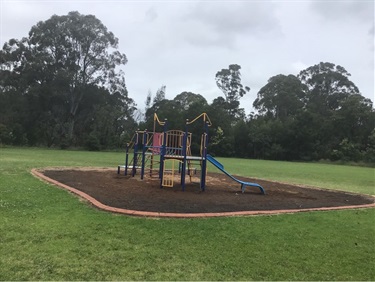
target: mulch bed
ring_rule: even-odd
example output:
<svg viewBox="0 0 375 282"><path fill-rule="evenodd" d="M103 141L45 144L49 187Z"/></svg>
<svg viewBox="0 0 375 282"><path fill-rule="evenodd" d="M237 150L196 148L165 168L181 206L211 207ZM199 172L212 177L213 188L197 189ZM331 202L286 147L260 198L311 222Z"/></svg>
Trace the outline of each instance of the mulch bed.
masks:
<svg viewBox="0 0 375 282"><path fill-rule="evenodd" d="M207 173L206 189L203 193L198 185L199 180L198 176L192 177L192 183L187 176L185 192L182 190L177 177L173 188L160 188L160 180L153 178L146 178L141 181L139 176L132 177L117 173L116 169L111 170L105 169L101 170L85 169L50 169L43 171L44 175L83 192L89 195L105 205L117 208L141 211L167 213L212 213L246 211L261 211L306 209L326 207L356 206L375 203L374 197L369 196L323 189L318 189L241 177L237 178L249 182L256 182L264 187L266 194L262 195L257 187L249 187L242 194L240 185L222 174L216 173Z"/></svg>

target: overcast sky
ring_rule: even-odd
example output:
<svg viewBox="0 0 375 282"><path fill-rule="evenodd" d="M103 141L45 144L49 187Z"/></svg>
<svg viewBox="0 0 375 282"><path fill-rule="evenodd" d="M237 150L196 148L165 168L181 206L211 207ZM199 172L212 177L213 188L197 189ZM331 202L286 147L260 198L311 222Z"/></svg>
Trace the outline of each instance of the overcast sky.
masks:
<svg viewBox="0 0 375 282"><path fill-rule="evenodd" d="M65 15L71 11L77 11L83 14L94 14L119 40L119 50L127 55L128 62L124 69L129 96L134 99L139 108L143 109L148 91L155 93L162 85L166 85L166 98L172 99L184 90L203 95L210 104L214 98L222 95L215 82L216 72L233 64L240 64L243 84L252 90L241 99L241 106L249 113L258 92L272 76L280 74L298 74L301 70L322 62L329 62L342 66L352 75L351 79L358 87L364 96L374 101L374 1L250 1L128 1L124 0L110 1L31 1L1 0L1 46L11 38L20 39L28 35L29 29L39 21L45 21L53 15Z"/></svg>

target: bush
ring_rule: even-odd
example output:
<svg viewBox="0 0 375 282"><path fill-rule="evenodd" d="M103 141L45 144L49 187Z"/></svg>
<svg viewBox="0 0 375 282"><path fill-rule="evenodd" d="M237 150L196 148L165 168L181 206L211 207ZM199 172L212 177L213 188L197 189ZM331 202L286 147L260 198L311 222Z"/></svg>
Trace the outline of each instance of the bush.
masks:
<svg viewBox="0 0 375 282"><path fill-rule="evenodd" d="M101 149L101 147L99 139L96 135L95 133L90 133L90 134L87 138L85 143L86 147L89 151L100 151Z"/></svg>

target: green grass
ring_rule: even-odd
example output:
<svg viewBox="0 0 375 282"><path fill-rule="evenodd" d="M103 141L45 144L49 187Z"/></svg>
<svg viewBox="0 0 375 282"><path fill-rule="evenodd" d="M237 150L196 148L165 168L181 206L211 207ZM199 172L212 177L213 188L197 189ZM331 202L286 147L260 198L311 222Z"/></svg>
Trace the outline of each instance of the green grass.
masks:
<svg viewBox="0 0 375 282"><path fill-rule="evenodd" d="M375 195L375 169L368 167L312 163L286 162L255 160L222 158L218 158L228 172L238 175L297 184L347 191L366 194ZM215 171L215 167L209 167L210 171Z"/></svg>
<svg viewBox="0 0 375 282"><path fill-rule="evenodd" d="M45 183L31 176L29 170L34 167L59 166L110 166L114 168L123 161L123 153L113 153L7 148L1 148L0 156L0 280L245 280L375 280L375 271L373 267L375 260L375 209L316 212L270 216L197 219L157 219L137 218L111 214L93 208L67 192ZM313 185L342 190L344 185L348 191L372 194L374 169L328 165L229 159L220 159L228 171L238 174L281 181Z"/></svg>

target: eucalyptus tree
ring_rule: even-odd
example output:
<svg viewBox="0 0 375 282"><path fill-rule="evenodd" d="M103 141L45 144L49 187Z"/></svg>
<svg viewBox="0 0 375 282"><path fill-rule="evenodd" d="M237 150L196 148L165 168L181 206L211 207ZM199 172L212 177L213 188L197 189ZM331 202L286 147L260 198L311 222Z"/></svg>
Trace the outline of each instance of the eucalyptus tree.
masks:
<svg viewBox="0 0 375 282"><path fill-rule="evenodd" d="M350 74L344 67L327 62L322 62L301 71L297 76L308 89L306 103L306 109L314 119L315 127L310 129L317 133L315 144L316 155L320 158L330 158L334 149L338 149L345 138L346 140L354 146L361 147L370 134L373 127L374 121L373 117L374 113L371 101L362 96L357 86L350 79Z"/></svg>
<svg viewBox="0 0 375 282"><path fill-rule="evenodd" d="M191 92L184 91L176 96L174 99L174 101L181 105L182 109L186 111L190 109L193 105L197 106L199 104L203 105L201 106L206 106L208 105L207 101L202 95L193 93Z"/></svg>
<svg viewBox="0 0 375 282"><path fill-rule="evenodd" d="M284 120L289 116L295 116L299 110L303 109L307 92L306 88L296 76L292 75L284 75L280 74L270 78L267 84L260 89L253 104L254 108L258 110L260 114Z"/></svg>
<svg viewBox="0 0 375 282"><path fill-rule="evenodd" d="M359 160L368 149L374 124L374 110L371 101L362 96L358 88L350 79L350 74L341 66L326 62L306 68L299 73L297 77L293 75L277 75L270 78L265 86L261 88L253 105L259 114L255 119L250 120L248 125L252 127L249 139L254 148L254 153L258 154L260 147L263 151L261 157L270 158L314 160L325 158ZM263 146L258 146L260 140ZM263 136L259 140L258 136Z"/></svg>
<svg viewBox="0 0 375 282"><path fill-rule="evenodd" d="M63 134L70 142L73 138L74 128L78 111L85 95L90 95L89 89L94 86L98 89L104 88L110 93L118 93L124 97L125 102L131 104L132 100L128 96L123 73L118 67L126 64L127 60L126 55L118 51L118 39L103 24L99 19L92 15L83 15L77 12L71 12L67 15L60 16L54 15L48 20L39 22L32 27L27 37L19 41L14 39L5 44L2 52L7 59L7 64L14 64L8 67L8 71L19 75L26 83L18 83L18 86L23 85L23 91L26 95L31 92L31 88L41 88L48 89L47 93L52 97L59 97L61 102L58 106L63 113L61 122ZM51 99L51 103L57 99Z"/></svg>
<svg viewBox="0 0 375 282"><path fill-rule="evenodd" d="M227 104L226 100L220 96L215 98L212 103L208 106L207 112L213 124L213 125L210 129L210 138L209 151L215 154L222 156L233 156L234 152L234 147L233 149L234 142L233 129L234 119L227 110L226 106Z"/></svg>
<svg viewBox="0 0 375 282"><path fill-rule="evenodd" d="M314 110L323 114L327 114L331 111L337 110L341 107L340 103L346 99L350 95L361 94L358 88L350 79L351 74L342 66L327 62L322 62L301 71L297 76L300 80L308 89L307 102L308 106Z"/></svg>
<svg viewBox="0 0 375 282"><path fill-rule="evenodd" d="M162 85L156 92L155 96L153 100L153 105L157 105L160 102L166 99L165 97L166 93L166 86L164 85Z"/></svg>
<svg viewBox="0 0 375 282"><path fill-rule="evenodd" d="M236 119L240 118L244 118L244 110L239 108L239 99L245 95L246 93L250 91L250 87L241 85L241 80L241 71L240 73L241 66L236 64L231 64L227 69L223 69L217 72L215 77L216 83L218 87L224 94L226 103L225 107L231 117Z"/></svg>

